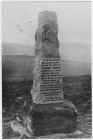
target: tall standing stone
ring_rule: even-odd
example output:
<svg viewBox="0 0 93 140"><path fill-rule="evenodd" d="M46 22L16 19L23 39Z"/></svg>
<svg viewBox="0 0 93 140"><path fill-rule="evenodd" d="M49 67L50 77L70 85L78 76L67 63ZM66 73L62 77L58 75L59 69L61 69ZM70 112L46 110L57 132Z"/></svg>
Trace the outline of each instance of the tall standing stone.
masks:
<svg viewBox="0 0 93 140"><path fill-rule="evenodd" d="M65 132L69 132L75 130L77 122L76 115L76 109L74 105L71 102L64 99L63 90L62 78L61 59L59 51L58 29L57 16L55 12L51 12L46 11L39 13L38 20L38 28L35 35L36 44L35 47L35 63L33 72L34 74L33 87L31 91L31 93L33 101L33 106L31 114L33 118L33 123L34 135L43 135L48 133Z"/></svg>

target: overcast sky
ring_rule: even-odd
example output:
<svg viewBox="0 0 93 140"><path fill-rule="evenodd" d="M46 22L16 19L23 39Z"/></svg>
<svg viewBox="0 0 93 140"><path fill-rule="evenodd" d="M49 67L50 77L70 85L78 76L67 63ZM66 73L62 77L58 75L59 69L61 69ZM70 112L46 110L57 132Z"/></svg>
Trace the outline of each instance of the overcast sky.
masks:
<svg viewBox="0 0 93 140"><path fill-rule="evenodd" d="M3 42L8 42L24 44L28 44L32 45L35 44L34 39L34 35L37 28L37 24L38 16L39 12L46 10L56 11L58 19L58 24L59 32L58 36L61 43L64 42L71 42L86 43L90 44L91 20L91 15L90 2L3 2L2 5L2 38Z"/></svg>

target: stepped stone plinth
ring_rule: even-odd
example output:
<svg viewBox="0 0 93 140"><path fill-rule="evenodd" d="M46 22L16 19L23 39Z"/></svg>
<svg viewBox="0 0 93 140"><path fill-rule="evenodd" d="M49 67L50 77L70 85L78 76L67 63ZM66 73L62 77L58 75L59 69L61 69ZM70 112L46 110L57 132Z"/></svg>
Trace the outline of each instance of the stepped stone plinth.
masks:
<svg viewBox="0 0 93 140"><path fill-rule="evenodd" d="M49 134L54 133L60 133L58 132L67 133L72 132L76 129L77 125L77 112L75 107L73 103L64 99L63 89L62 76L62 64L60 55L59 50L58 30L57 16L55 12L48 11L44 11L39 14L38 19L38 28L35 35L36 44L35 47L35 63L33 71L34 75L33 83L33 87L31 91L32 98L33 102L32 106L31 115L33 119L33 126L32 128L34 132L34 135L37 136Z"/></svg>

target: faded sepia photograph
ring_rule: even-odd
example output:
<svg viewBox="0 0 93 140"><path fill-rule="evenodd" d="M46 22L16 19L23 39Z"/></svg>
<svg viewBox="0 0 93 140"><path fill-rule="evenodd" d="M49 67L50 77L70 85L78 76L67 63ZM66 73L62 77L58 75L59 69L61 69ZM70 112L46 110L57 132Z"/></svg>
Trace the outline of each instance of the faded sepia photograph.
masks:
<svg viewBox="0 0 93 140"><path fill-rule="evenodd" d="M24 1L3 1L1 6L2 8L2 30L1 28L2 36L2 80L2 139L61 139L80 138L78 139L87 138L92 138L92 105L91 82L91 1Z"/></svg>

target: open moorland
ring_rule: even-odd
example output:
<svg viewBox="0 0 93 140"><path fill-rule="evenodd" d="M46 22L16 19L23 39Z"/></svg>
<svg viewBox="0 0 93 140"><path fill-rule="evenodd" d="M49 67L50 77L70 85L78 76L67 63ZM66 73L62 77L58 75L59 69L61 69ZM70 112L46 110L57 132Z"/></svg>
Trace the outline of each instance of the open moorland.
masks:
<svg viewBox="0 0 93 140"><path fill-rule="evenodd" d="M68 76L63 77L63 89L65 98L71 101L76 105L78 112L78 129L82 131L83 133L83 135L77 137L80 138L91 138L92 128L91 108L91 76L89 75L83 75L81 76ZM22 97L27 101L27 105L30 106L32 102L31 93L32 84L33 84L32 80L28 81L3 81L2 84L2 96L3 116L3 134L3 138L10 139L8 138L13 138L18 136L18 134L14 133L10 126L10 122L12 115L13 115L17 112L20 111L22 104L23 106L23 101L19 102L17 102L18 97ZM62 138L60 135L58 138ZM50 138L52 138L51 136ZM73 139L73 136L72 137Z"/></svg>

